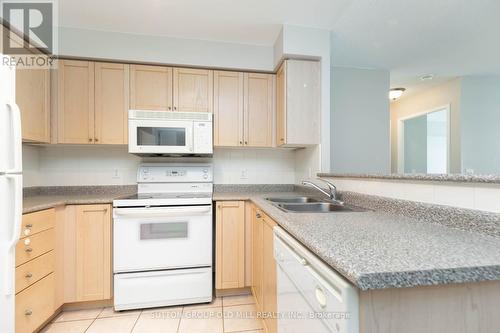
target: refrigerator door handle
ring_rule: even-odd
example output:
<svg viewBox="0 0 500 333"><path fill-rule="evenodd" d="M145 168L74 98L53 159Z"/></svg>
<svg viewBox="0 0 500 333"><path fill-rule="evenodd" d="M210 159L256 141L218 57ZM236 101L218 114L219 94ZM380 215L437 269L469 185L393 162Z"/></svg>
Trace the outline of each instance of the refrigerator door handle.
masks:
<svg viewBox="0 0 500 333"><path fill-rule="evenodd" d="M21 117L20 110L17 104L13 103L7 102L8 109L10 110L12 122L13 138L13 169L4 170L6 174L11 173L22 173L22 140Z"/></svg>
<svg viewBox="0 0 500 333"><path fill-rule="evenodd" d="M12 235L11 234L9 242L7 245L7 250L9 253L8 258L3 264L7 266L5 271L8 272L14 269L15 265L15 251L16 245L19 240L21 231L22 221L22 176L20 175L6 174L5 176L8 181L12 182L14 190L13 193L14 203ZM14 274L7 274L6 278L4 279L5 283L5 295L14 295Z"/></svg>

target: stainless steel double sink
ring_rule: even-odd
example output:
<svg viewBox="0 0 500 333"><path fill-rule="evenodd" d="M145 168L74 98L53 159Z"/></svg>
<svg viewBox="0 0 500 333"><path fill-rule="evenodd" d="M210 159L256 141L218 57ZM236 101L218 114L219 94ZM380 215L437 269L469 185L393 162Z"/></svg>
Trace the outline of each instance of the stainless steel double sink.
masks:
<svg viewBox="0 0 500 333"><path fill-rule="evenodd" d="M288 213L292 212L295 213L320 213L343 212L362 212L367 210L357 207L346 205L341 202L337 201L322 200L310 197L302 196L296 197L274 197L266 198L266 200L272 203L280 209Z"/></svg>

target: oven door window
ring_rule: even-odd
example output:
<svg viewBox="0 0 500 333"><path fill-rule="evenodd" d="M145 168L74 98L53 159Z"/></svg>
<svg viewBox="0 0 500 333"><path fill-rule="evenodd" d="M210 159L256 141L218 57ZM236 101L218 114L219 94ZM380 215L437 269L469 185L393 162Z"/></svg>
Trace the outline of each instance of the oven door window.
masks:
<svg viewBox="0 0 500 333"><path fill-rule="evenodd" d="M185 127L137 127L137 146L186 146L187 136L187 131Z"/></svg>
<svg viewBox="0 0 500 333"><path fill-rule="evenodd" d="M169 222L167 223L148 223L140 225L140 240L165 239L182 239L188 238L188 222Z"/></svg>

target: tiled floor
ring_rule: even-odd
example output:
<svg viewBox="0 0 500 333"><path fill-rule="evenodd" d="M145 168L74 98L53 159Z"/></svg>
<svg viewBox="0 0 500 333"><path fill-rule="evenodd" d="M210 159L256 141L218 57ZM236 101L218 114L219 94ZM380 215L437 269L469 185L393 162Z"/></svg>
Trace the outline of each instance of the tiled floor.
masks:
<svg viewBox="0 0 500 333"><path fill-rule="evenodd" d="M63 312L50 324L41 331L45 333L141 333L202 333L215 333L238 332L251 333L262 332L262 321L256 317L256 311L253 296L236 296L217 298L210 304L206 304L150 309L135 311L114 312L112 308L103 308Z"/></svg>

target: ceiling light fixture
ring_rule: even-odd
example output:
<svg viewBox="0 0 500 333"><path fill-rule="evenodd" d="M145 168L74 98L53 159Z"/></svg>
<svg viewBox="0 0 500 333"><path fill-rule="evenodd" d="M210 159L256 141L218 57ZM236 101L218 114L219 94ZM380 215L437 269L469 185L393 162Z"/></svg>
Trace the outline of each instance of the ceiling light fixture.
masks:
<svg viewBox="0 0 500 333"><path fill-rule="evenodd" d="M395 100L399 98L404 93L406 89L404 88L391 88L389 92L389 97L391 100Z"/></svg>
<svg viewBox="0 0 500 333"><path fill-rule="evenodd" d="M420 80L423 81L431 80L435 77L434 76L433 74L427 74L420 76Z"/></svg>

